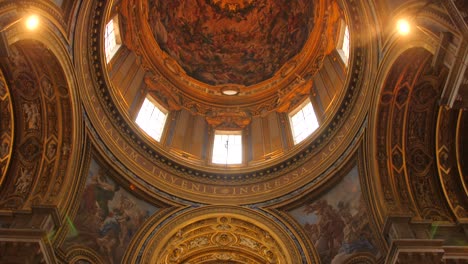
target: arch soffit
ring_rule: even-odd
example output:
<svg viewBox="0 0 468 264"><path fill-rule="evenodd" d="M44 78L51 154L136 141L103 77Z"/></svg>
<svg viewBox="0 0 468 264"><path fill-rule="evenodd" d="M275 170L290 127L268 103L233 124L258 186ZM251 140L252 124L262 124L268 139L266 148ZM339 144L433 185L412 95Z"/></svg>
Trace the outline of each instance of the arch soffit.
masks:
<svg viewBox="0 0 468 264"><path fill-rule="evenodd" d="M64 173L64 178L62 184L68 186L76 186L77 183L73 181L72 175L76 175L80 169L83 148L82 144L75 143L84 141L84 135L81 106L78 92L75 72L70 53L70 48L64 36L63 24L60 17L54 12L48 12L48 11L57 9L46 4L42 3L34 6L30 9L47 21L41 21L40 27L34 32L28 31L19 25L14 26L5 32L9 46L12 46L23 41L33 40L43 45L46 49L51 51L63 73L64 81L67 86L70 103L69 105L72 119L66 121L72 122L71 143L67 169ZM60 210L67 210L73 198L61 199L54 202ZM0 12L4 15L12 10L12 6L8 6ZM73 195L73 191L68 192L68 194ZM49 184L53 185L55 183L51 182ZM56 14L56 17L50 14Z"/></svg>
<svg viewBox="0 0 468 264"><path fill-rule="evenodd" d="M413 29L415 35L409 36L400 36L396 30L391 30L387 37L383 47L384 52L377 71L377 75L372 86L377 87L371 99L370 109L378 109L381 96L387 81L388 75L400 56L409 50L415 48L423 49L432 54L435 54L439 43L439 36L434 34L430 36L418 29ZM419 9L420 13L417 18L413 16L413 21L417 22L421 22L424 17L424 22L428 24L433 23L439 30L443 29L457 36L459 34L450 20L448 16L442 9L429 5L425 9L421 9L421 3L408 3L398 9L389 24L392 25L396 24L397 19L403 17L408 17L408 13L413 12ZM369 112L369 130L366 134L367 149L369 157L376 157L375 145L377 134L377 128L379 119L377 110ZM379 225L383 225L384 218L382 213L385 211L383 203L383 194L380 181L377 177L373 177L366 180L373 186L368 190L374 190L372 196L380 198L374 200L377 211L382 210L378 215L380 214ZM375 159L370 159L375 161L365 164L369 172L367 176L378 175L377 165Z"/></svg>
<svg viewBox="0 0 468 264"><path fill-rule="evenodd" d="M367 139L367 148L374 162L367 165L370 172L367 180L372 186L368 189L373 190L371 196L379 198L374 200L374 206L381 226L387 215L395 213L413 215L417 217L450 220L451 218L443 197L433 195L434 212L429 212L424 210L420 200L413 200L412 196L422 197L423 195L417 187L416 179L413 179L420 169L415 163L415 158L425 158L425 163L430 164L425 167L426 173L432 172L428 177L431 179L424 188L429 189L436 188L438 175L434 168L429 166L432 162L430 156L434 152L435 137L429 132L415 137L414 125L419 123L414 121L415 116L419 114L425 121L419 125L431 123L435 126L435 119L431 117L438 107L433 105L437 100L437 94L429 100L423 99L419 100L414 97L413 92L419 91L419 96L425 96L420 92L423 87L427 87L430 92L437 93L443 84L446 71L434 72L430 70L430 59L432 55L428 50L420 46L407 45L403 52L396 52L384 75L380 76L382 82L376 87L381 87L373 99L373 109L377 111L370 113L372 117L369 122L370 132ZM403 58L408 58L409 62L420 58L422 65L415 69L409 70ZM387 186L390 179L393 192L406 183L409 188L399 191L407 194L400 195L392 195ZM382 115L382 107L394 113L389 115L386 124ZM401 174L403 183L393 182L393 174ZM402 138L400 134L413 136L412 144L406 144L407 138ZM396 80L392 84L394 78L406 78L402 81ZM388 166L384 168L382 164L386 159ZM386 151L382 152L382 144L386 145ZM408 97L404 96L404 90L408 91ZM402 156L403 160L399 161ZM401 126L397 125L401 122Z"/></svg>

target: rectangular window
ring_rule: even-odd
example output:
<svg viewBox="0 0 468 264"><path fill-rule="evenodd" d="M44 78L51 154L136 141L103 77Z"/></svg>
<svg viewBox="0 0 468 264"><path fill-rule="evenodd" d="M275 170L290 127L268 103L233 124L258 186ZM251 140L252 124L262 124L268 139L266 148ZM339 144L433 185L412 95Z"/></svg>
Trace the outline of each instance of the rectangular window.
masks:
<svg viewBox="0 0 468 264"><path fill-rule="evenodd" d="M290 120L294 144L297 144L301 142L315 131L319 126L317 118L310 100L306 100L303 104L290 114Z"/></svg>
<svg viewBox="0 0 468 264"><path fill-rule="evenodd" d="M344 30L342 31L341 40L342 40L339 46L338 51L345 65L348 65L349 58L350 52L350 41L349 28L346 24L344 27Z"/></svg>
<svg viewBox="0 0 468 264"><path fill-rule="evenodd" d="M149 97L146 97L141 107L135 122L149 135L159 142L161 138L164 128L167 117L167 111L161 107Z"/></svg>
<svg viewBox="0 0 468 264"><path fill-rule="evenodd" d="M242 138L241 131L224 131L216 130L215 133L213 145L212 162L216 164L242 164Z"/></svg>
<svg viewBox="0 0 468 264"><path fill-rule="evenodd" d="M347 62L349 59L350 50L350 46L349 29L347 25L345 28L343 39L342 50L346 59Z"/></svg>
<svg viewBox="0 0 468 264"><path fill-rule="evenodd" d="M106 26L104 40L105 38L105 50L106 58L107 62L109 62L115 54L121 45L121 41L119 32L118 23L118 16L115 16L114 18L110 20Z"/></svg>

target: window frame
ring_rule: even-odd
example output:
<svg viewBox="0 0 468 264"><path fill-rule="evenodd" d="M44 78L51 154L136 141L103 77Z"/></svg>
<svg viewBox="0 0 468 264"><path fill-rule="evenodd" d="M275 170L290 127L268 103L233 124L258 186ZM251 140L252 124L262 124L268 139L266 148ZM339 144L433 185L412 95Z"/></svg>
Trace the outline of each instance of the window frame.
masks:
<svg viewBox="0 0 468 264"><path fill-rule="evenodd" d="M213 132L212 144L211 149L211 157L210 162L212 165L219 166L225 166L234 167L243 165L244 163L245 156L244 151L244 142L243 131L241 130L231 130L215 129ZM216 136L219 135L225 135L240 136L240 162L238 163L230 163L226 161L222 163L218 163L213 160L214 156L216 155L215 150L215 146Z"/></svg>
<svg viewBox="0 0 468 264"><path fill-rule="evenodd" d="M136 123L140 129L153 139L158 142L161 142L165 133L167 124L167 120L169 115L169 111L155 100L150 94L147 94L142 101L142 102L139 109L136 113L135 121L135 125ZM141 127L143 126L137 121L139 117L141 111L146 100L147 100L155 107L153 108L158 110L165 115L164 122L161 131L159 131L160 134L159 139L153 136L152 133L148 132L145 127ZM147 122L151 120L151 119L149 120L145 120L141 122Z"/></svg>
<svg viewBox="0 0 468 264"><path fill-rule="evenodd" d="M104 51L106 59L106 63L110 63L115 56L115 54L119 51L121 46L122 46L122 42L120 30L119 17L118 15L114 15L106 24L104 30ZM112 24L113 26L112 33L115 45L110 49L107 45L108 45L108 37L111 33L108 33L108 27Z"/></svg>
<svg viewBox="0 0 468 264"><path fill-rule="evenodd" d="M348 66L350 58L351 52L351 43L349 27L345 22L343 19L340 24L340 31L336 49L340 56L342 61L345 65L346 66ZM346 42L347 49L345 48L345 44Z"/></svg>
<svg viewBox="0 0 468 264"><path fill-rule="evenodd" d="M296 107L293 111L289 112L288 116L290 128L290 133L292 140L294 146L301 144L303 142L313 134L320 126L320 122L311 99L307 97L303 102ZM293 117L304 109L309 103L310 103L313 116L315 119L316 127L311 129L313 130L303 138L300 140L296 142L296 140L297 134L295 137L295 125L293 122Z"/></svg>

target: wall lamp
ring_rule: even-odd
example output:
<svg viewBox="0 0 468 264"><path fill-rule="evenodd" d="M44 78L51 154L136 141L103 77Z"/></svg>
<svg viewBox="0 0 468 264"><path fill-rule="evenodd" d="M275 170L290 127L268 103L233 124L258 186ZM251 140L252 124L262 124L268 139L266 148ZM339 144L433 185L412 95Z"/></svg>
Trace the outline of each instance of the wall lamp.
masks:
<svg viewBox="0 0 468 264"><path fill-rule="evenodd" d="M24 23L25 28L30 31L34 31L35 30L39 27L40 21L39 17L37 15L33 14L32 15L21 17L10 23L0 28L0 57L1 57L5 58L10 56L10 52L7 38L5 34L6 31L16 25L20 23Z"/></svg>

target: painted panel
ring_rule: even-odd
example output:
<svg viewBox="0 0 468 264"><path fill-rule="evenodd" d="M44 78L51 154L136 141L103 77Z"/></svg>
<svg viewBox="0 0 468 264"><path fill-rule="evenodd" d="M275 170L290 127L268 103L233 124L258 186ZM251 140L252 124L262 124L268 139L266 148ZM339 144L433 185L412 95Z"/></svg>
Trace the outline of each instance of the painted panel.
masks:
<svg viewBox="0 0 468 264"><path fill-rule="evenodd" d="M103 263L119 263L130 241L148 217L155 213L159 209L139 199L123 188L110 178L109 173L102 168L95 160L91 160L90 166L83 193L82 194L77 214L73 222L69 221L70 229L64 245L64 249L73 246L83 246L91 249L95 249L97 254L102 257Z"/></svg>
<svg viewBox="0 0 468 264"><path fill-rule="evenodd" d="M148 0L149 12L149 22L154 36L160 47L180 65L188 75L198 80L211 85L216 85L234 83L248 86L265 80L271 77L289 60L301 51L308 37L314 26L315 1L295 0L218 1L211 0L203 1L190 1L184 0L172 1Z"/></svg>
<svg viewBox="0 0 468 264"><path fill-rule="evenodd" d="M335 187L314 201L304 205L289 212L304 229L320 256L322 263L330 263L335 264L344 263L352 254L362 252L368 252L379 258L380 254L370 228L367 208L361 192L358 171L357 167L354 167Z"/></svg>

